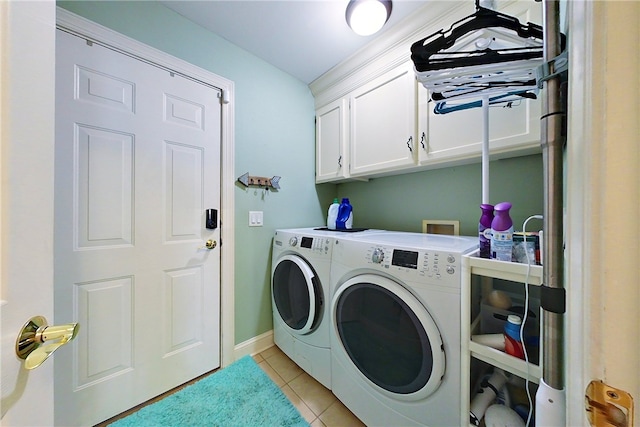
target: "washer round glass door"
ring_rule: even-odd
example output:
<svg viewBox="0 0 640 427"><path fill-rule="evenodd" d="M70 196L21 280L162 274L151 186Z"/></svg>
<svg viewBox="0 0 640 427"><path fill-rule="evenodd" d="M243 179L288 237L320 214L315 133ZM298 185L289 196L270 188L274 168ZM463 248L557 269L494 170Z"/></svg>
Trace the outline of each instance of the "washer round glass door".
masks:
<svg viewBox="0 0 640 427"><path fill-rule="evenodd" d="M379 391L400 400L418 400L430 395L440 386L445 370L445 357L442 340L436 324L424 306L409 291L399 284L385 277L371 274L363 274L349 280L339 287L332 300L332 309L335 331L342 345L331 350L343 352L351 361L357 370Z"/></svg>
<svg viewBox="0 0 640 427"><path fill-rule="evenodd" d="M289 329L294 333L304 335L314 330L320 320L322 301L319 282L316 275L309 265L300 257L293 255L286 255L278 259L272 275L272 298L280 317Z"/></svg>

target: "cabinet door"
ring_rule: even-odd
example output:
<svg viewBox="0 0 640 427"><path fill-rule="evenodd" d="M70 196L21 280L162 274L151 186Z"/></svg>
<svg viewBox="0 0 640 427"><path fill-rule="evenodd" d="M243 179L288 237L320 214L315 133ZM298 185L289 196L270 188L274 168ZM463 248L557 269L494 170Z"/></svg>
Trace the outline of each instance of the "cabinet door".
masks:
<svg viewBox="0 0 640 427"><path fill-rule="evenodd" d="M485 122L482 108L475 108L443 114L434 114L435 104L429 100L428 91L420 85L418 89L418 110L419 130L417 147L419 154L419 161L421 165L456 159L462 160L481 156ZM540 131L540 100L523 100L506 106L498 105L489 107L488 121L489 131L489 146L491 154L523 151L527 149L535 149L539 147Z"/></svg>
<svg viewBox="0 0 640 427"><path fill-rule="evenodd" d="M440 162L481 157L484 128L483 107L442 114L434 114L435 103L429 100L429 93L421 84L417 84L418 98L418 141L416 145L419 155L420 165L436 164ZM499 105L490 107L488 116L490 154L494 154L531 152L539 150L541 105L539 100L524 100L513 102L510 107ZM541 6L533 2L498 2L499 10L517 18L521 23L532 22L540 24Z"/></svg>
<svg viewBox="0 0 640 427"><path fill-rule="evenodd" d="M348 177L348 160L347 156L348 134L348 100L344 98L331 103L326 106L321 108L316 111L316 183L325 182L337 180Z"/></svg>
<svg viewBox="0 0 640 427"><path fill-rule="evenodd" d="M415 79L412 64L408 62L375 79L352 92L350 96L350 176L360 176L396 170L414 165L415 115Z"/></svg>

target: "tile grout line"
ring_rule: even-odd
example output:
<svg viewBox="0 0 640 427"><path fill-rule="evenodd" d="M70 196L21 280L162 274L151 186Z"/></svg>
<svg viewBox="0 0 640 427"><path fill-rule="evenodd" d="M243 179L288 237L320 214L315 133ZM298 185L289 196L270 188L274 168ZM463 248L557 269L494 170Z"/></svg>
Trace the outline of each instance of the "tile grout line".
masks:
<svg viewBox="0 0 640 427"><path fill-rule="evenodd" d="M323 414L327 413L337 400L334 395L335 400L325 408L319 413L317 413L312 409L313 405L309 402L306 401L303 397L299 395L291 385L294 381L305 374L304 370L301 370L296 376L292 378L287 381L279 374L274 366L269 363L268 359L272 357L264 357L261 352L259 354L262 360L269 365L269 366L283 382L283 385L278 387L282 390L284 387L288 387L289 389L298 399L314 417L311 421L306 420L310 425L316 422L320 422L322 426L326 426L321 418ZM296 406L294 402L290 402L295 406Z"/></svg>
<svg viewBox="0 0 640 427"><path fill-rule="evenodd" d="M308 423L314 427L365 427L364 423L355 416L335 395L332 391L320 383L291 360L284 352L275 345L253 356L256 361L266 374L267 373Z"/></svg>
<svg viewBox="0 0 640 427"><path fill-rule="evenodd" d="M260 361L256 361L259 365L262 361L266 363L282 381L283 385L277 385L280 389L294 407L299 410L295 404L284 392L283 388L288 387L291 391L298 399L302 403L313 413L315 418L312 421L306 420L310 425L317 421L321 421L319 416L322 414L317 414L310 408L308 404L302 397L298 395L295 391L289 384L304 373L301 372L293 378L288 381L284 380L284 379L268 361L268 358L263 356L260 352L255 356L259 356L261 360ZM322 412L326 411L326 409Z"/></svg>

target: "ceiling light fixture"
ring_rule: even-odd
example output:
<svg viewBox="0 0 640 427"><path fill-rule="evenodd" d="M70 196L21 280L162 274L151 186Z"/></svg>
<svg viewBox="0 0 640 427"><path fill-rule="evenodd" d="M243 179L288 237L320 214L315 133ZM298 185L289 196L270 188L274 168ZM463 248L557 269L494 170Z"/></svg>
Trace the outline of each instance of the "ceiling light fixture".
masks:
<svg viewBox="0 0 640 427"><path fill-rule="evenodd" d="M349 26L355 33L363 36L367 36L375 33L381 29L390 17L393 3L389 0L350 0L346 9L346 20Z"/></svg>

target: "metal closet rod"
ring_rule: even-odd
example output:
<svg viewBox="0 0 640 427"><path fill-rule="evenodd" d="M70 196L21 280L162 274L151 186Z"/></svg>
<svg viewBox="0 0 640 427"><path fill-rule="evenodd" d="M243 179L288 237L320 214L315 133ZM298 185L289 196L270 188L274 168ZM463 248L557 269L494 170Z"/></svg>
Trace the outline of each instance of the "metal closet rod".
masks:
<svg viewBox="0 0 640 427"><path fill-rule="evenodd" d="M564 139L562 133L563 122L567 116L561 101L561 77L557 75L546 80L546 89L543 95L543 114L541 118L541 143L543 155L544 190L544 229L545 237L543 247L544 280L542 302L543 332L543 378L545 383L557 390L564 390L564 375L563 371L564 355L564 314L565 308L563 250L563 151ZM557 0L545 0L543 4L544 22L544 59L547 63L561 54L559 22L559 4Z"/></svg>

